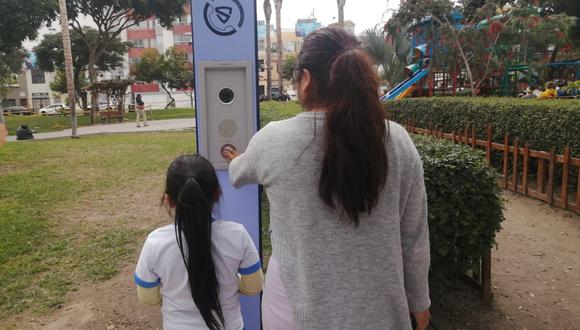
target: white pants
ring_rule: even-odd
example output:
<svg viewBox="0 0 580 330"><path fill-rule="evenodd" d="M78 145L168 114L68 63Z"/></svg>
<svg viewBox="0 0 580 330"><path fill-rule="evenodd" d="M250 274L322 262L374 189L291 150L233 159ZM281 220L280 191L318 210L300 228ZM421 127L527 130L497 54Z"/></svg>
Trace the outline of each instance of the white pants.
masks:
<svg viewBox="0 0 580 330"><path fill-rule="evenodd" d="M143 121L144 125L144 126L148 126L147 119L147 117L144 109L136 109L136 120L137 126L140 126L140 122Z"/></svg>
<svg viewBox="0 0 580 330"><path fill-rule="evenodd" d="M281 271L277 261L274 257L270 257L268 265L268 270L266 276L262 299L262 324L264 330L294 330L295 328L294 317L291 305L288 300L284 286L281 280Z"/></svg>

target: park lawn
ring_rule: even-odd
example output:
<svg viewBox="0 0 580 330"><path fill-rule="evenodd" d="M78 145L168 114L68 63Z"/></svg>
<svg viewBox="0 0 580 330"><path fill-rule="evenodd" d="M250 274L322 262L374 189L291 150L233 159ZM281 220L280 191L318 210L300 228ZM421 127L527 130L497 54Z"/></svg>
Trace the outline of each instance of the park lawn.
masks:
<svg viewBox="0 0 580 330"><path fill-rule="evenodd" d="M0 147L0 249L0 320L27 310L37 314L42 314L61 305L68 291L76 289L81 283L107 280L119 272L121 267L129 263L151 228L137 229L129 223L130 219L114 218L109 225L63 221L63 214L85 202L90 210L92 201L103 195L117 196L130 189L136 184L154 186L165 171L168 165L177 155L194 152L195 145L194 136L191 132L168 132L87 136L77 140L65 139L41 140L22 143L9 143ZM263 125L270 121L289 118L301 111L300 106L295 103L261 102L261 117ZM269 233L269 206L264 195L262 233L262 248L266 262L271 252ZM190 116L184 109L160 113L168 116Z"/></svg>
<svg viewBox="0 0 580 330"><path fill-rule="evenodd" d="M70 116L49 116L33 115L31 116L7 116L5 117L9 135L15 135L18 127L22 124L27 124L30 128L35 130L39 133L43 133L63 130L71 128ZM146 111L152 115L153 120L188 118L192 118L195 116L195 112L190 108L174 108L176 109L158 110ZM77 118L78 127L90 125L90 117L87 115L79 115ZM130 121L135 121L136 116L135 112L130 112L125 115L125 120ZM97 122L100 122L97 117Z"/></svg>
<svg viewBox="0 0 580 330"><path fill-rule="evenodd" d="M169 133L144 133L128 135L108 135L84 137L78 140L63 139L5 144L0 149L0 246L0 320L31 308L32 313L42 313L63 303L66 292L85 282L91 283L108 279L115 275L123 264L132 256L148 230L137 229L129 223L129 219L116 218L108 224L63 220L68 211L103 195L116 195L120 192L129 190L137 184L136 177L146 180L158 180L172 159L181 154L194 152L195 141L193 132L173 132Z"/></svg>

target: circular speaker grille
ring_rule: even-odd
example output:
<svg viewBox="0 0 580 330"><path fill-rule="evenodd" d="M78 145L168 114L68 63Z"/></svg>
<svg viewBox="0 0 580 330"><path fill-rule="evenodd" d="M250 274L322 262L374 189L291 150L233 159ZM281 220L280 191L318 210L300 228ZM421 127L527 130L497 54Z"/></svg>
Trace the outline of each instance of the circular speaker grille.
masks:
<svg viewBox="0 0 580 330"><path fill-rule="evenodd" d="M219 91L218 97L221 103L228 105L233 103L235 98L235 95L232 89L228 88L224 88Z"/></svg>
<svg viewBox="0 0 580 330"><path fill-rule="evenodd" d="M228 120L223 120L219 125L218 130L220 135L225 138L231 138L235 135L237 131L237 127L236 123L232 120L226 119Z"/></svg>

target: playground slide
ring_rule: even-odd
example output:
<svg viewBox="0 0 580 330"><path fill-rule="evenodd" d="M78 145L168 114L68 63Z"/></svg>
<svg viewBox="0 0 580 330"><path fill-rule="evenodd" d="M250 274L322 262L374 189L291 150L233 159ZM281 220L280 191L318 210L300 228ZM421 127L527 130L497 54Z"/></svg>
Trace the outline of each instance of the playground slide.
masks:
<svg viewBox="0 0 580 330"><path fill-rule="evenodd" d="M407 96L412 90L413 85L414 85L427 75L430 69L422 69L409 78L404 81L391 90L391 91L381 98L381 101L383 101L403 98Z"/></svg>

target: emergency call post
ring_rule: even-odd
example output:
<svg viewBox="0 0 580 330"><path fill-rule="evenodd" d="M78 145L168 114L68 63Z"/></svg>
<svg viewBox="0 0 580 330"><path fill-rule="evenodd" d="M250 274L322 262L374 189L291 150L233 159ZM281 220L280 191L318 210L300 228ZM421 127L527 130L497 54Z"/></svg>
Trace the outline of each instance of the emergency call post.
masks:
<svg viewBox="0 0 580 330"><path fill-rule="evenodd" d="M196 128L198 153L208 159L216 168L223 194L219 215L220 219L234 221L243 224L253 239L257 247L261 249L260 238L260 208L259 189L257 185L246 186L240 189L234 189L230 182L227 163L221 154L224 148L233 148L241 152L245 151L251 138L258 128L257 69L257 49L256 4L255 0L191 0L193 36L196 107ZM242 297L242 312L246 330L261 330L260 305L260 297Z"/></svg>

